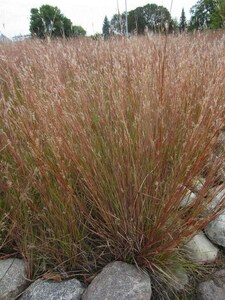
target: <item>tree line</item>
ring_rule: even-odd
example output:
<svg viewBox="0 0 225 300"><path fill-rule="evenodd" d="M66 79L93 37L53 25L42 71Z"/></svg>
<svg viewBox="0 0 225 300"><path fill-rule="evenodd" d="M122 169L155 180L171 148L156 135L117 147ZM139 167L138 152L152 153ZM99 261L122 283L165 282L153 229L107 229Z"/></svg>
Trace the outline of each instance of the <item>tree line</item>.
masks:
<svg viewBox="0 0 225 300"><path fill-rule="evenodd" d="M179 32L196 30L217 29L225 27L225 0L198 0L196 4L190 9L191 17L188 22L183 8L181 14L179 21L172 18L170 13L167 8L153 4L148 4L142 7L138 7L135 9L128 12L128 27L130 33L142 34L146 31L150 31L155 33L167 31L168 32L181 31ZM125 12L121 14L115 14L110 21L106 16L103 23L102 33L105 38L111 35L118 34L124 35L126 28L125 22L126 16Z"/></svg>
<svg viewBox="0 0 225 300"><path fill-rule="evenodd" d="M142 7L138 7L128 12L128 28L130 33L137 34L144 34L147 30L155 33L162 32L190 31L194 30L217 29L225 27L225 0L198 0L196 4L190 9L191 17L188 22L183 8L181 14L179 21L172 18L170 13L166 7L153 4L148 4ZM64 16L61 12L59 8L48 5L43 5L39 8L31 8L30 27L30 31L32 36L40 38L53 37L77 37L86 35L84 28L78 25L73 25L71 20ZM126 31L126 15L124 11L122 14L118 13L113 16L110 21L106 16L103 23L102 33L105 38L109 37L111 35L125 35Z"/></svg>

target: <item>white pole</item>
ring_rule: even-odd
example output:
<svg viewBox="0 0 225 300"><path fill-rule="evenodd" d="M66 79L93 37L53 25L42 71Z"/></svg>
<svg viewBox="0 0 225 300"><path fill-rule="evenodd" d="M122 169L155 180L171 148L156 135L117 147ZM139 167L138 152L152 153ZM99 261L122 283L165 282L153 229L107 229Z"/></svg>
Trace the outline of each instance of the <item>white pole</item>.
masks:
<svg viewBox="0 0 225 300"><path fill-rule="evenodd" d="M127 5L127 0L125 0L125 7L126 21L126 35L128 38L128 18Z"/></svg>

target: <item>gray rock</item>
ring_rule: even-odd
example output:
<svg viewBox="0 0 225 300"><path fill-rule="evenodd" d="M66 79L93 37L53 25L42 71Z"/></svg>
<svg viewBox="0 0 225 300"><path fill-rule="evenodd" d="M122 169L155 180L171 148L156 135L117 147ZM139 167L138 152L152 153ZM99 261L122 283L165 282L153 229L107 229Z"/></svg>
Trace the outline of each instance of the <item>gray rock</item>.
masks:
<svg viewBox="0 0 225 300"><path fill-rule="evenodd" d="M27 285L25 269L25 264L23 260L19 259L10 258L5 260L0 260L0 300L11 300L15 298L17 296L25 289Z"/></svg>
<svg viewBox="0 0 225 300"><path fill-rule="evenodd" d="M225 289L225 268L224 270L220 270L214 273L213 279L216 285L220 287Z"/></svg>
<svg viewBox="0 0 225 300"><path fill-rule="evenodd" d="M222 203L223 199L224 197L225 199L225 189L221 190L212 200L207 209L208 213L209 212L213 211L216 207L218 205ZM222 189L219 187L218 188L217 187L215 191L216 193L218 189L219 192L219 189Z"/></svg>
<svg viewBox="0 0 225 300"><path fill-rule="evenodd" d="M150 300L152 292L151 288L151 284L149 276L139 270L134 266L119 261L111 263L104 268L103 269L100 274L98 274L89 286L83 296L81 300Z"/></svg>
<svg viewBox="0 0 225 300"><path fill-rule="evenodd" d="M214 273L212 280L204 282L200 284L199 285L197 290L198 300L224 300L225 298L225 270L221 270Z"/></svg>
<svg viewBox="0 0 225 300"><path fill-rule="evenodd" d="M208 224L205 229L205 232L209 239L216 244L221 246L225 247L225 213L223 213L213 221Z"/></svg>
<svg viewBox="0 0 225 300"><path fill-rule="evenodd" d="M211 280L206 282L200 283L197 289L197 299L200 300L224 300L225 298L225 290L215 284L213 280Z"/></svg>
<svg viewBox="0 0 225 300"><path fill-rule="evenodd" d="M216 260L218 255L218 248L213 245L207 238L202 231L196 235L187 243L186 243L185 247L187 251L189 258L198 263L201 263L212 262Z"/></svg>
<svg viewBox="0 0 225 300"><path fill-rule="evenodd" d="M80 300L82 295L84 291L84 289L79 281L75 279L73 279L66 281L59 282L49 281L43 281L39 279L32 284L30 286L24 293L20 299L21 300L43 300L41 299L50 300Z"/></svg>
<svg viewBox="0 0 225 300"><path fill-rule="evenodd" d="M196 194L195 194L190 191L186 194L186 196L181 200L180 207L182 208L186 207L192 204L193 204L193 203L196 199L197 195L196 197Z"/></svg>

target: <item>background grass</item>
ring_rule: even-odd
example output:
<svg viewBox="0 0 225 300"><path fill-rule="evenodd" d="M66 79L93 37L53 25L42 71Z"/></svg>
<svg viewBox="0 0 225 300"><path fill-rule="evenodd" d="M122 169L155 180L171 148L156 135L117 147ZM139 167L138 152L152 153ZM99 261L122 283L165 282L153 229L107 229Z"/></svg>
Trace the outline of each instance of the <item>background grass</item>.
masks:
<svg viewBox="0 0 225 300"><path fill-rule="evenodd" d="M215 183L215 176L224 157L214 155L219 133L224 124L225 76L225 38L219 35L201 34L199 35L159 36L103 41L76 40L44 42L35 40L1 45L0 50L0 218L1 225L0 240L2 255L15 254L26 258L29 268L29 277L33 278L51 269L58 271L67 276L77 274L87 280L108 262L118 260L134 263L154 274L163 276L178 264L186 268L191 267L183 252L182 245L224 209L225 203L220 203L213 212L206 210L215 193L207 197L208 191ZM192 189L200 176L205 178L205 182L195 201L187 207L181 207L180 203L188 191Z"/></svg>

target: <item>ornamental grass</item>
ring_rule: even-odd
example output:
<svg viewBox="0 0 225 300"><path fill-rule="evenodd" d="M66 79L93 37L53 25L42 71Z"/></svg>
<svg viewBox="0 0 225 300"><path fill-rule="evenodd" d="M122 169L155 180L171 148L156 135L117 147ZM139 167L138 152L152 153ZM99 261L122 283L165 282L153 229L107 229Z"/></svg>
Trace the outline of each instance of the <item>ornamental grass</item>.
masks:
<svg viewBox="0 0 225 300"><path fill-rule="evenodd" d="M207 209L216 193L208 193L215 185L215 177L224 159L222 152L213 159L219 135L224 125L225 81L225 40L223 35L198 34L192 35L135 37L128 39L112 39L107 41L83 39L79 40L54 40L50 42L33 40L0 44L0 244L2 257L15 256L26 258L30 279L52 270L66 276L80 275L86 281L110 261L120 260L135 264L150 273L164 276L173 265L189 266L187 259L182 245L224 210L225 204L223 200L212 212ZM204 183L194 202L187 206L181 206L181 201L189 190L193 190L196 181L204 177ZM224 188L223 183L216 192Z"/></svg>

